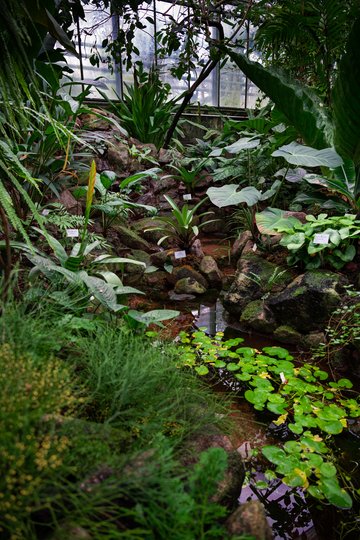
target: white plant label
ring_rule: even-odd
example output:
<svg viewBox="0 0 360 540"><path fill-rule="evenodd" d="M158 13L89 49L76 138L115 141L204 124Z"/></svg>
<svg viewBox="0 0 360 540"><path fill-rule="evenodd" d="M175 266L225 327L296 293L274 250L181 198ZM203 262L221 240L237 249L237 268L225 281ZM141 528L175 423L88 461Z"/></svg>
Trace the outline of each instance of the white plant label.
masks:
<svg viewBox="0 0 360 540"><path fill-rule="evenodd" d="M192 195L190 194L184 194L183 196L183 200L190 201L188 200L192 200Z"/></svg>
<svg viewBox="0 0 360 540"><path fill-rule="evenodd" d="M49 209L43 209L41 213L44 217L45 216L49 215L50 211Z"/></svg>
<svg viewBox="0 0 360 540"><path fill-rule="evenodd" d="M70 238L75 238L79 237L79 230L77 229L66 229L66 236Z"/></svg>
<svg viewBox="0 0 360 540"><path fill-rule="evenodd" d="M254 253L257 249L257 245L255 242L252 248L252 250Z"/></svg>
<svg viewBox="0 0 360 540"><path fill-rule="evenodd" d="M329 234L318 233L314 235L314 238L313 243L316 244L328 244L329 242L329 238L330 238Z"/></svg>
<svg viewBox="0 0 360 540"><path fill-rule="evenodd" d="M182 250L184 251L178 251L174 253L174 255L175 259L179 259L186 258L187 254L186 256L186 251Z"/></svg>

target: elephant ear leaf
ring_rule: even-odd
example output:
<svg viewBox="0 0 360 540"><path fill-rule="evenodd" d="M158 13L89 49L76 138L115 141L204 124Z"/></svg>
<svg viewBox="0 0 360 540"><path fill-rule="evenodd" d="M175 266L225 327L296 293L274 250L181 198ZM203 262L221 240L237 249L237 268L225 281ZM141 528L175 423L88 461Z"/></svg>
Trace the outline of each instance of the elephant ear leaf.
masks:
<svg viewBox="0 0 360 540"><path fill-rule="evenodd" d="M338 152L343 156L352 159L356 165L360 165L360 79L359 75L360 71L360 57L359 53L360 37L360 16L358 16L354 23L350 33L345 53L340 61L338 75L332 94L333 99L334 137L334 145Z"/></svg>
<svg viewBox="0 0 360 540"><path fill-rule="evenodd" d="M284 73L274 68L266 68L257 62L253 62L244 55L233 51L229 51L229 55L234 62L244 73L255 84L274 102L277 107L285 116L289 124L295 127L298 132L304 140L306 144L316 149L320 149L332 146L332 137L333 129L331 121L325 109L317 96L307 87L290 78ZM358 95L354 92L353 99Z"/></svg>

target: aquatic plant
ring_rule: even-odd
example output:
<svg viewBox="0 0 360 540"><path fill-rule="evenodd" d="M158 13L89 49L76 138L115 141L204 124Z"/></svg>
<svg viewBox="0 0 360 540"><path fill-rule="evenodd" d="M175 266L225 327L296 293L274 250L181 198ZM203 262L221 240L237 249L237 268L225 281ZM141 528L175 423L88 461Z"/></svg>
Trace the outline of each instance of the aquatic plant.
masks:
<svg viewBox="0 0 360 540"><path fill-rule="evenodd" d="M180 333L181 351L179 365L194 368L197 373L203 376L217 370L237 383L238 390L244 390L244 397L258 411L269 411L278 417L271 422L276 425L286 425L292 434L300 436L295 440L286 442L283 450L275 446L263 447L263 453L276 467L276 471L287 485L302 488L318 499L324 499L339 507L348 508L352 505L351 497L341 487L337 477L336 458L332 448L332 436L340 434L348 425L348 418L360 417L360 406L357 393L352 397L347 397L353 385L350 380L343 378L337 381L331 381L327 372L308 362L298 365L286 349L281 347L265 347L260 351L250 347L237 347L244 339L238 338L222 341L223 335L220 331L213 337L206 335L204 331L200 330L190 335L184 332Z"/></svg>

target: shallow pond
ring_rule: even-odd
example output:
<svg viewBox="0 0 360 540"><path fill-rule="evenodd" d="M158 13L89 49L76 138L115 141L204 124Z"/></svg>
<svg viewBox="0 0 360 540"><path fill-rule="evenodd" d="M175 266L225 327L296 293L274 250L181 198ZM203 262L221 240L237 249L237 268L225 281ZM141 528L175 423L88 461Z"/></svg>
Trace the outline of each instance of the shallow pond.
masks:
<svg viewBox="0 0 360 540"><path fill-rule="evenodd" d="M267 415L257 413L245 399L240 397L234 402L232 416L236 426L231 440L243 458L247 471L247 480L243 487L238 502L243 503L251 499L258 499L264 504L268 520L273 530L275 540L333 540L342 538L358 540L360 536L360 520L353 511L340 511L329 505L319 505L314 501L307 502L301 489L290 488L277 479L266 480L264 473L269 465L261 455L261 446L278 443L287 435L280 429L275 427ZM224 332L226 338L235 337L242 337L245 345L258 349L271 345L280 345L266 336L245 333L239 324L227 320L222 304L218 299L216 302L200 305L192 311L195 327L204 328L212 335L220 331ZM342 453L342 460L350 474L359 474L359 467L357 461L360 457L360 440L353 435L339 436L339 449ZM216 391L222 392L231 390L231 386L224 380L215 386Z"/></svg>

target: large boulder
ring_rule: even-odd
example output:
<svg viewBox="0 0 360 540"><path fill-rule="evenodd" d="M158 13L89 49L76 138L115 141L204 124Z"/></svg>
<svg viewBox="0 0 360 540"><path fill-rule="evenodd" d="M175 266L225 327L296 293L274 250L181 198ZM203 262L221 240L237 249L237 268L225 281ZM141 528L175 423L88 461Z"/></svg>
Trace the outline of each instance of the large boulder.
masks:
<svg viewBox="0 0 360 540"><path fill-rule="evenodd" d="M238 316L249 302L260 299L267 293L272 290L281 290L292 280L291 273L286 270L282 270L274 264L265 260L261 257L254 254L247 254L238 261L237 271L233 282L229 289L224 296L223 303L226 310Z"/></svg>
<svg viewBox="0 0 360 540"><path fill-rule="evenodd" d="M340 275L332 272L320 270L311 270L297 277L281 292L270 296L267 300L267 305L271 310L279 325L289 325L298 332L305 334L323 327L329 319L334 310L339 306L341 301L340 294L344 280Z"/></svg>
<svg viewBox="0 0 360 540"><path fill-rule="evenodd" d="M196 281L202 285L206 290L208 287L208 282L205 277L191 266L186 264L173 269L173 279L176 281L180 280L184 278L190 278Z"/></svg>

